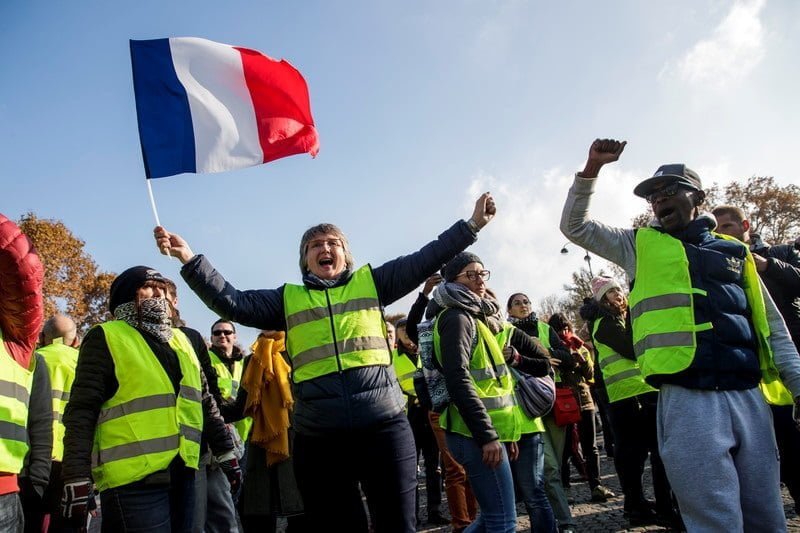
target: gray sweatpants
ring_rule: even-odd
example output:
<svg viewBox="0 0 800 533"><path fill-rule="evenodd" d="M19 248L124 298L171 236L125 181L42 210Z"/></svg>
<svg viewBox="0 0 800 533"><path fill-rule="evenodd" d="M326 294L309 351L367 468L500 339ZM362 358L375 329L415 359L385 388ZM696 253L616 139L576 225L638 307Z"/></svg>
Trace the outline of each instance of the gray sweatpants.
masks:
<svg viewBox="0 0 800 533"><path fill-rule="evenodd" d="M687 389L676 385L664 385L660 390L658 406L658 438L659 450L672 488L678 500L682 517L689 532L779 532L787 529L780 491L778 455L770 411L758 388L741 391L712 391Z"/></svg>

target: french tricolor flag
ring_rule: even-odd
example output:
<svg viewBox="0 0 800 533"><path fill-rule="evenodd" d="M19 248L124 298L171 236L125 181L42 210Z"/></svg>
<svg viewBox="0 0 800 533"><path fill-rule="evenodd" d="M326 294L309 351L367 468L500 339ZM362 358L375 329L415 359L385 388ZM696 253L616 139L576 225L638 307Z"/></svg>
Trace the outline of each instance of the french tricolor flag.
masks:
<svg viewBox="0 0 800 533"><path fill-rule="evenodd" d="M171 38L150 40L131 40L130 44L138 123L147 179L185 173L212 173L252 166L295 154L308 152L314 157L319 151L319 141L311 112L307 85L301 74L285 60L277 61L257 51L197 38Z"/></svg>

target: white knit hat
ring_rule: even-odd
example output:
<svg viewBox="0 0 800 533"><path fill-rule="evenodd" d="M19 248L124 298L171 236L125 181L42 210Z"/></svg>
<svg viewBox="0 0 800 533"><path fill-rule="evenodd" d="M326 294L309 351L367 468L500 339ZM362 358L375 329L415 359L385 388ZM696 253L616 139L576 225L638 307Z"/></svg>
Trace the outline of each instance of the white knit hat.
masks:
<svg viewBox="0 0 800 533"><path fill-rule="evenodd" d="M622 289L616 280L612 278L604 276L595 277L591 282L591 288L594 299L599 302L608 291L615 288L621 291Z"/></svg>

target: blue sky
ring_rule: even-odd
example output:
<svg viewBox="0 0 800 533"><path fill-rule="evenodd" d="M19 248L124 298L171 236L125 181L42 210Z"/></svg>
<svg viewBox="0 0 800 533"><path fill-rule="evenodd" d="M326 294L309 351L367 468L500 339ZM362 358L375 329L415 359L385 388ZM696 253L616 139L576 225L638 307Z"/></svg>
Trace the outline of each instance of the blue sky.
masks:
<svg viewBox="0 0 800 533"><path fill-rule="evenodd" d="M781 183L796 182L799 110L800 3L789 1L692 0L667 2L538 2L477 0L425 2L162 2L4 2L0 7L0 170L4 189L0 212L15 218L28 211L64 221L85 243L101 268L117 272L136 264L148 264L177 279L178 263L159 256L150 237L153 225L139 148L127 40L191 35L248 47L291 61L306 77L322 146L318 157L296 156L253 168L219 174L183 175L153 182L162 223L188 240L195 252L205 253L225 276L239 288L265 288L298 281L298 239L306 227L325 220L338 224L350 239L357 262L377 264L416 249L459 218L468 216L480 191L493 191L499 212L473 248L493 273L491 284L502 297L522 289L536 300L559 291L581 265L583 253L558 254L565 240L558 231L560 209L574 172L582 167L590 141L601 135L630 141L620 161L602 173L592 214L610 224L625 225L646 206L629 192L662 163L686 162L708 183L772 174ZM181 283L181 308L190 325L206 333L214 317ZM388 310L406 311L413 294Z"/></svg>

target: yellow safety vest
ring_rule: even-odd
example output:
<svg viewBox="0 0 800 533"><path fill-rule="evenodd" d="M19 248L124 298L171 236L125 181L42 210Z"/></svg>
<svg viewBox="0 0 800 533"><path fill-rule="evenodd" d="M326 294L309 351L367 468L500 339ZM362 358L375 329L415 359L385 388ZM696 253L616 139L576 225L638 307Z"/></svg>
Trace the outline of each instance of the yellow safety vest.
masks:
<svg viewBox="0 0 800 533"><path fill-rule="evenodd" d="M222 360L214 351L210 350L208 352L213 366L217 374L217 383L223 398L230 400L236 398L241 382L244 364L242 360L233 361L233 373L229 370L227 365ZM232 424L243 441L247 441L253 422L252 417L246 417Z"/></svg>
<svg viewBox="0 0 800 533"><path fill-rule="evenodd" d="M637 254L635 284L630 296L634 349L645 381L654 376L681 372L691 365L696 351L696 332L712 329L712 323L695 324L693 295L706 293L692 286L687 255L680 240L651 228L640 228L636 234L636 250ZM743 285L752 316L762 377L760 388L768 403L779 405L789 405L793 403L791 395L780 380L775 366L769 341L770 333L763 296L753 257L746 245L739 243L744 247L746 254L743 275ZM732 237L715 234L715 236L738 242Z"/></svg>
<svg viewBox="0 0 800 533"><path fill-rule="evenodd" d="M592 330L592 338L598 355L598 359L610 403L657 390L645 382L644 378L637 362L624 357L605 344L596 340L596 333L601 320L612 320L611 318L605 317L596 320Z"/></svg>
<svg viewBox="0 0 800 533"><path fill-rule="evenodd" d="M175 328L169 344L178 357L182 376L177 396L169 377L143 337L136 329L122 321L112 321L101 324L114 365L119 386L115 394L102 405L97 424L92 454L93 476L99 491L129 484L167 467L178 453L188 467L197 469L199 457L203 418L200 366L190 341L181 330Z"/></svg>
<svg viewBox="0 0 800 533"><path fill-rule="evenodd" d="M29 447L27 433L28 407L33 378L33 367L29 370L24 368L17 363L6 350L2 338L2 331L0 331L0 472L14 474L20 474ZM34 358L31 365L35 364Z"/></svg>
<svg viewBox="0 0 800 533"><path fill-rule="evenodd" d="M416 397L416 392L414 386L414 376L417 370L421 368L421 360L418 356L417 363L412 362L410 358L405 354L395 350L393 352L393 364L396 375L401 388L406 395Z"/></svg>
<svg viewBox="0 0 800 533"><path fill-rule="evenodd" d="M376 288L369 265L365 265L354 272L350 280L342 286L318 290L299 285L284 285L284 302L287 330L287 350L293 367L292 378L297 383L329 374L354 368L377 365L389 366L391 362L386 329Z"/></svg>
<svg viewBox="0 0 800 533"><path fill-rule="evenodd" d="M501 442L513 442L519 440L521 433L521 424L515 399L513 382L497 339L483 322L475 319L477 341L470 358L469 370L472 383L491 420L493 426ZM472 435L455 405L450 402L440 417L440 424L443 429L472 438ZM434 354L441 365L442 360L438 327L438 316L434 326Z"/></svg>
<svg viewBox="0 0 800 533"><path fill-rule="evenodd" d="M521 435L544 432L545 426L540 417L534 418L530 418L520 406L521 401L517 398L516 379L515 375L512 371L511 376L514 388L516 401L515 410L519 420ZM498 345L502 348L509 345L515 328L512 324L506 322L500 332L495 336L497 340Z"/></svg>
<svg viewBox="0 0 800 533"><path fill-rule="evenodd" d="M52 460L60 462L63 458L63 440L65 432L65 427L62 420L65 408L69 400L70 391L75 377L78 355L78 350L58 341L37 350L45 361L50 378L52 393L53 431L53 439Z"/></svg>

